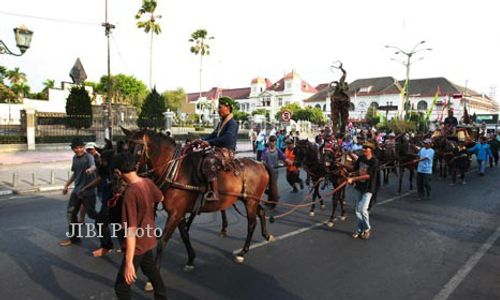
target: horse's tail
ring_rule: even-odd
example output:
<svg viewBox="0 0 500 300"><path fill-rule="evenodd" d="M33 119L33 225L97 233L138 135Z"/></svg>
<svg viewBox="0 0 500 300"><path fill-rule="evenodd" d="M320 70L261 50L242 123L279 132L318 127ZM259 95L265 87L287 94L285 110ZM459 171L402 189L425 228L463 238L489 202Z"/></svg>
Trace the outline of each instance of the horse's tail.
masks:
<svg viewBox="0 0 500 300"><path fill-rule="evenodd" d="M274 173L273 170L268 164L264 163L264 165L269 176L269 181L268 186L269 188L268 201L277 203L279 200L279 194L277 181L277 177Z"/></svg>

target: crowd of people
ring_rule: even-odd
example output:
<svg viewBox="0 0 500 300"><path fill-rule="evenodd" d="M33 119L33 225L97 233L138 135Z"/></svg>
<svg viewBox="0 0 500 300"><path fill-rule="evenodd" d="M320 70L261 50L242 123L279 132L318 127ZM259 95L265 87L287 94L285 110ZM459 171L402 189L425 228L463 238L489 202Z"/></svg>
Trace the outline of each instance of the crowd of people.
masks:
<svg viewBox="0 0 500 300"><path fill-rule="evenodd" d="M115 283L115 289L118 299L130 299L130 286L136 279L136 269L140 266L153 285L156 299L166 299L165 287L159 271L153 262L153 249L157 243L156 236L147 235L137 235L139 230L144 231L154 226L155 203L163 201L163 194L151 179L140 177L136 172L136 157L123 145L116 150L97 152L95 143L85 144L81 139L75 138L70 146L74 154L71 168L72 174L64 186L63 195L68 193L70 185L74 184L67 207L68 237L60 242L60 246L70 246L81 242L81 225L84 221L84 216L77 217L79 212L94 220L99 229L100 247L92 252L95 257L105 256L114 248L109 227L110 223L119 223L124 225L117 233L120 244L118 251L125 253ZM347 177L347 183L353 185L356 192L354 207L357 224L352 237L356 239L368 239L372 236L369 208L377 193L380 183L379 175L381 163L375 152L381 147L390 148L395 145L397 137L394 132L378 131L373 128L357 128L349 126L347 134L341 135L332 131L329 126L324 126L315 137L314 142L319 150L319 154L331 151L349 154L354 160L354 172ZM278 167L286 167L286 179L294 194L304 187L304 181L300 176L300 166L297 162L295 149L300 139L300 131L271 130L267 136L264 130L258 132L251 129L249 136L257 160L267 164L272 170L274 176L279 177ZM221 121L212 134L202 140L190 141L193 146L210 147L214 149L203 164L202 172L208 177L208 192L204 196L207 201L218 201L217 172L225 170L234 158L238 128L238 124L232 118L231 102L223 99L218 101ZM417 187L419 199L423 200L431 197L431 186L430 181L435 165L436 152L431 134L417 133L403 135L407 138L415 138L415 159L409 162L415 164L417 173ZM500 142L500 136L496 134L480 135L479 140L474 146L460 148L461 155L475 154L478 163L480 176L484 176L487 163L492 167L498 165ZM455 138L451 133L455 133L457 124L452 114L444 122L443 131L450 135L444 138ZM121 197L116 197L113 177L119 177L127 185L121 192ZM100 212L96 211L97 198L101 201ZM461 174L464 185L464 174Z"/></svg>
<svg viewBox="0 0 500 300"><path fill-rule="evenodd" d="M354 204L355 212L358 222L358 228L352 237L368 239L370 235L369 211L370 202L376 195L380 184L378 167L381 163L375 154L375 150L391 145L395 146L396 134L385 130L377 130L372 127L360 128L350 125L346 134L342 136L338 133L334 134L329 126L320 129L314 140L321 153L333 149L339 149L344 153L357 153L355 167L358 176L353 176L347 180L349 184L355 184L355 189L358 193ZM304 181L300 176L300 166L296 163L294 151L296 143L300 138L299 131L292 131L288 133L284 130L272 130L266 137L265 130L251 130L249 134L257 160L265 162L275 170L283 165L286 169L286 179L292 189L290 193L295 193L304 188ZM471 158L471 155L475 155L480 176L485 176L487 163L491 167L498 165L500 145L500 135L483 131L472 147L466 147L466 141L457 138L457 130L458 122L451 109L442 124L440 130L447 140L456 141L458 146L458 155L467 159L460 160L453 156L448 162L456 160L455 164L463 163L467 165L456 168L460 173L461 184L465 184L465 171ZM431 178L436 167L437 153L437 146L432 138L433 132L404 133L405 138L414 141L415 159L405 164L414 164L417 175L417 194L419 200L426 200L431 198ZM451 186L455 184L457 174L453 174Z"/></svg>

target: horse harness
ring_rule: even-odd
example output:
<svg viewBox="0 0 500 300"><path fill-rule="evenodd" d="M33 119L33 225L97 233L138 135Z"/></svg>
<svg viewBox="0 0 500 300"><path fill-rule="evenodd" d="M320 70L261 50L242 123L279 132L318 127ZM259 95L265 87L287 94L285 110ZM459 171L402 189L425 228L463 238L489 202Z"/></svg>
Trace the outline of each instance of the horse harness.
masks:
<svg viewBox="0 0 500 300"><path fill-rule="evenodd" d="M207 190L207 186L202 186L180 183L177 180L181 166L184 160L192 151L193 147L189 146L183 148L180 144L177 144L173 156L167 159L165 163L158 167L150 169L145 172L140 174L142 176L149 176L153 174L155 170L165 167L160 176L156 178L155 183L160 189L164 193L170 188L178 189L195 192L199 194L193 209L193 213L197 214L201 214L201 209L205 204L204 194ZM248 199L261 200L260 197L247 193L246 178L244 163L235 158L231 169L232 169L237 177L238 176L243 175L243 183L241 193L236 193L224 191L219 191L219 194L223 195L232 196L244 199ZM150 161L147 144L145 141L141 140L130 141L137 145L141 145L144 147L138 151L134 146L134 152L141 152L137 167L138 167L141 162L146 166L148 161ZM205 157L200 162L197 169L201 171L201 165Z"/></svg>

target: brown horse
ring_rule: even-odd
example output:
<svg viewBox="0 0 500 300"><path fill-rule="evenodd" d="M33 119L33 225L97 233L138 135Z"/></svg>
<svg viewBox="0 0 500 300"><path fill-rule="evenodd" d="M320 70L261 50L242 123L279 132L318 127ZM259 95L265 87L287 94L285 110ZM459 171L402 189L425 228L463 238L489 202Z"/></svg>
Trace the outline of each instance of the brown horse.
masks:
<svg viewBox="0 0 500 300"><path fill-rule="evenodd" d="M310 216L314 216L315 204L317 198L321 199L319 204L323 205L323 201L319 192L319 185L321 180L327 180L332 183L334 187L336 187L343 183L346 179L347 174L344 172L345 168L341 163L337 162L337 157L334 151L326 150L324 154L320 159L317 145L307 140L298 140L295 150L295 161L300 163L304 169L312 179L313 186L312 187L313 190L312 203L310 210ZM346 216L344 196L345 196L345 189L343 188L332 195L332 200L333 204L331 216L327 224L331 228L336 219L335 214L338 204L340 204L341 211L340 220L345 220Z"/></svg>
<svg viewBox="0 0 500 300"><path fill-rule="evenodd" d="M244 260L244 255L249 251L249 247L256 224L257 215L261 222L262 236L269 241L273 240L273 236L267 233L265 214L261 199L267 187L269 187L269 202L276 203L279 199L277 183L272 171L264 164L248 158L239 159L237 163L240 167L239 172L219 172L218 177L220 199L216 201L205 202L201 200L203 194L206 190L206 183L201 176L200 166L205 153L192 151L182 152L180 144L176 144L172 138L159 133L143 130L134 133L124 130L129 139L129 144L133 152L136 153L139 167L147 165L164 195L163 206L168 216L158 247L156 263L159 268L164 247L177 227L188 252L188 259L185 267L186 271L194 269L195 253L191 245L186 218L186 213L213 212L224 210L234 205L238 199L245 203L248 223L247 236L243 248L235 257L235 261L241 264Z"/></svg>

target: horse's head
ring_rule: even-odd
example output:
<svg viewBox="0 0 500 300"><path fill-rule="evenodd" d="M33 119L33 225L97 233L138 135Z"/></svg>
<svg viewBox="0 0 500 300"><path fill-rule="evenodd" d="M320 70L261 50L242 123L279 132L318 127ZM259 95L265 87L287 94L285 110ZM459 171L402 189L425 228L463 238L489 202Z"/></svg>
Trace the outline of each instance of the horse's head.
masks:
<svg viewBox="0 0 500 300"><path fill-rule="evenodd" d="M324 165L327 170L330 170L336 167L336 154L334 150L332 149L325 149L325 150L322 157Z"/></svg>
<svg viewBox="0 0 500 300"><path fill-rule="evenodd" d="M317 145L313 143L306 139L302 140L298 140L296 143L295 150L295 159L297 162L301 162L303 163L307 161L308 161L312 162L317 160L318 154L318 150Z"/></svg>
<svg viewBox="0 0 500 300"><path fill-rule="evenodd" d="M134 131L127 131L127 148L133 155L137 163L137 170L140 171L153 168L156 166L164 165L173 158L176 145L174 139L164 134L145 129Z"/></svg>

